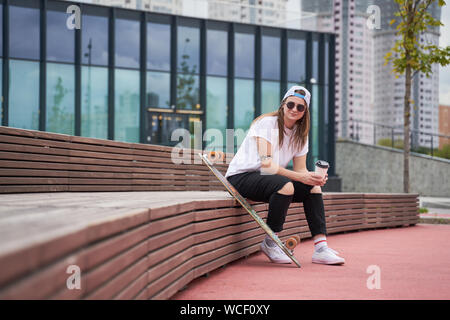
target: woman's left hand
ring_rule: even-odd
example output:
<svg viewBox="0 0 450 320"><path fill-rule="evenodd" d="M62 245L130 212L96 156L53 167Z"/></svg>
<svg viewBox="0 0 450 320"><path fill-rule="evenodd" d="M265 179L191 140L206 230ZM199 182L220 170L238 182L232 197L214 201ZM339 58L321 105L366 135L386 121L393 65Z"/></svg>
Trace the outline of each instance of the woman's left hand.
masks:
<svg viewBox="0 0 450 320"><path fill-rule="evenodd" d="M324 186L326 183L328 179L328 174L325 174L325 175L322 181L321 186Z"/></svg>

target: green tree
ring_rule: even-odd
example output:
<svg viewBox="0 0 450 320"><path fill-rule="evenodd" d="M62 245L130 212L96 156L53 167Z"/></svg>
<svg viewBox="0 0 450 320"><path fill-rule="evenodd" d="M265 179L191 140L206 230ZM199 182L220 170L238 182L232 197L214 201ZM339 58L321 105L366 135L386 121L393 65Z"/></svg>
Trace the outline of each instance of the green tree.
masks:
<svg viewBox="0 0 450 320"><path fill-rule="evenodd" d="M62 105L63 100L68 91L69 90L64 87L62 77L58 76L56 85L54 86L53 103L52 103L48 121L48 130L54 132L69 134L72 134L72 132L70 124L72 119L70 114L67 113Z"/></svg>
<svg viewBox="0 0 450 320"><path fill-rule="evenodd" d="M438 6L442 7L446 4L444 0L394 0L398 5L398 11L394 14L401 19L392 19L390 23L392 25L398 22L396 28L396 34L400 39L396 41L394 46L385 56L385 65L392 61L393 65L393 71L397 76L405 74L404 118L404 149L403 188L405 193L410 193L409 166L410 144L410 107L413 102L411 99L411 85L413 77L419 72L424 73L428 78L432 72L432 65L436 63L444 66L450 63L450 47L441 48L430 43L420 43L420 36L425 33L431 27L438 27L443 25L440 21L432 17L428 10L433 3L437 2Z"/></svg>
<svg viewBox="0 0 450 320"><path fill-rule="evenodd" d="M180 68L178 76L177 91L177 107L180 109L188 109L189 107L193 108L196 104L195 78L196 65L193 66L191 71L187 62L190 56L185 54L181 56L183 60L180 64L181 68Z"/></svg>

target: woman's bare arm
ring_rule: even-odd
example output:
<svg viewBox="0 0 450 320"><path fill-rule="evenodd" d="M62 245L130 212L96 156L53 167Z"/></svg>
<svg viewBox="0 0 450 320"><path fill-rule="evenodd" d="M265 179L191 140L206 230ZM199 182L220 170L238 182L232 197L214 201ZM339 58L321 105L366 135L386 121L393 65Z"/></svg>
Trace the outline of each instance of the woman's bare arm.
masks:
<svg viewBox="0 0 450 320"><path fill-rule="evenodd" d="M294 157L293 162L293 168L295 172L298 172L306 176L309 175L318 175L314 172L311 172L307 170L306 163L306 159L307 155L306 154L298 157ZM327 173L322 179L321 183L318 185L323 186L324 186L327 181L328 177Z"/></svg>
<svg viewBox="0 0 450 320"><path fill-rule="evenodd" d="M257 143L258 154L261 160L261 172L267 174L277 174L285 176L292 180L299 181L306 184L317 186L315 185L323 186L324 179L319 175L318 175L313 172L309 172L306 168L306 155L299 157L294 158L294 170L290 170L282 167L272 161L271 144L270 142L260 137L256 137Z"/></svg>

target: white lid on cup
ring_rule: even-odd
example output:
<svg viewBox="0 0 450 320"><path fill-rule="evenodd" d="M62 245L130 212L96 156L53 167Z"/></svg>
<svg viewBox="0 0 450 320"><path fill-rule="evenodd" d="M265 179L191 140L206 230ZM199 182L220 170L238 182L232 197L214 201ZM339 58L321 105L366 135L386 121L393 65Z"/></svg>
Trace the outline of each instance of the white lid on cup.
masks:
<svg viewBox="0 0 450 320"><path fill-rule="evenodd" d="M323 160L318 160L315 162L315 166L320 167L318 168L328 169L330 166L328 162Z"/></svg>

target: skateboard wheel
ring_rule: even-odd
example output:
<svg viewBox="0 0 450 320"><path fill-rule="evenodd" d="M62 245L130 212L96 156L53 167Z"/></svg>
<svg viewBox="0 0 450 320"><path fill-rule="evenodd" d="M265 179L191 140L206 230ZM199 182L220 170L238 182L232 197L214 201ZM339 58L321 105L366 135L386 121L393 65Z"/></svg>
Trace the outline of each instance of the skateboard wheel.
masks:
<svg viewBox="0 0 450 320"><path fill-rule="evenodd" d="M207 156L210 161L214 163L217 162L221 162L223 161L225 156L223 152L219 151L212 151L208 153Z"/></svg>
<svg viewBox="0 0 450 320"><path fill-rule="evenodd" d="M297 246L297 242L295 238L293 237L289 238L286 242L286 247L291 250L292 250Z"/></svg>
<svg viewBox="0 0 450 320"><path fill-rule="evenodd" d="M292 237L295 238L297 242L298 245L301 241L300 236L297 235Z"/></svg>

